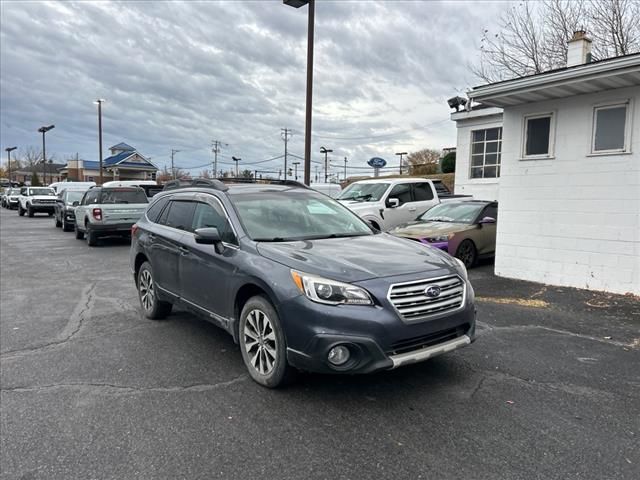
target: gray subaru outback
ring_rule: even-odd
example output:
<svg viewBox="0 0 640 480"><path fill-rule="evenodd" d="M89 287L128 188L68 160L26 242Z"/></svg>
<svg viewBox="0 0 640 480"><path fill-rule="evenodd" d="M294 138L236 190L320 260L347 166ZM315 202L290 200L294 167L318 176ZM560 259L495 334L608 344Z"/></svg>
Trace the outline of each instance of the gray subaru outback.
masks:
<svg viewBox="0 0 640 480"><path fill-rule="evenodd" d="M164 319L176 303L225 329L239 345L244 362L253 380L266 387L277 387L287 382L296 370L345 374L368 373L422 361L467 345L475 339L474 294L463 263L440 250L412 241L376 231L340 203L297 182L243 183L226 184L218 180L171 181L162 193L156 195L141 219L133 226L130 262L144 315L151 319Z"/></svg>

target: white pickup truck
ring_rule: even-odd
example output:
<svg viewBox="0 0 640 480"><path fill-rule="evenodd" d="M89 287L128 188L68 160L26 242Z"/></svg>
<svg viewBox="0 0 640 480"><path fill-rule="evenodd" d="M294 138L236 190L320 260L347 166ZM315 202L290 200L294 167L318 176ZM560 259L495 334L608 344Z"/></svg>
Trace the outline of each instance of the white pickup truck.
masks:
<svg viewBox="0 0 640 480"><path fill-rule="evenodd" d="M472 196L452 195L441 181L418 178L380 178L354 182L344 189L337 199L343 204L378 230L386 231L399 225L412 221L432 207L442 202L449 200L472 199Z"/></svg>
<svg viewBox="0 0 640 480"><path fill-rule="evenodd" d="M52 216L55 208L56 198L56 193L52 188L46 187L22 187L18 199L18 214L23 217L26 212L29 217L33 217L35 213L40 212L48 213L49 216Z"/></svg>

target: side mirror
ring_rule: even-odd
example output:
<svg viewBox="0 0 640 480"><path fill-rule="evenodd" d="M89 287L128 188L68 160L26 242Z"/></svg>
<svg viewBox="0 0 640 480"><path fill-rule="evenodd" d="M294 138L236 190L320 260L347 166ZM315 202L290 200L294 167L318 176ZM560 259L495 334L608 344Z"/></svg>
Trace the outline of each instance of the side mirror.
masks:
<svg viewBox="0 0 640 480"><path fill-rule="evenodd" d="M400 203L399 199L395 198L390 198L387 200L387 204L389 208L397 208L400 204Z"/></svg>
<svg viewBox="0 0 640 480"><path fill-rule="evenodd" d="M496 223L496 219L492 217L485 217L480 220L479 224L494 224Z"/></svg>
<svg viewBox="0 0 640 480"><path fill-rule="evenodd" d="M79 206L80 202L78 201L74 201L72 204L72 206L76 207Z"/></svg>
<svg viewBox="0 0 640 480"><path fill-rule="evenodd" d="M380 231L378 227L374 224L374 222L370 220L366 220L367 224L376 232L378 232Z"/></svg>

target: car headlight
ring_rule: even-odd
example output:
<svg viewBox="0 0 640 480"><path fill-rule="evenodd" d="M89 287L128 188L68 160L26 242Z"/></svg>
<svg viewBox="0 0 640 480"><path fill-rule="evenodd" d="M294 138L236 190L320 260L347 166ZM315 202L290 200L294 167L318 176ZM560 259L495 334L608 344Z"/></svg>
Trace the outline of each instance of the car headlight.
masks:
<svg viewBox="0 0 640 480"><path fill-rule="evenodd" d="M449 234L450 235L444 235L432 237L427 237L426 240L431 243L440 242L446 242L450 239L451 239L453 235Z"/></svg>
<svg viewBox="0 0 640 480"><path fill-rule="evenodd" d="M353 285L332 280L291 270L291 274L294 282L300 291L307 296L310 300L320 303L334 305L342 304L361 305L372 305L373 302L369 294L363 289Z"/></svg>
<svg viewBox="0 0 640 480"><path fill-rule="evenodd" d="M468 277L467 269L462 261L455 257L452 257L457 266L457 270L460 275L466 280Z"/></svg>

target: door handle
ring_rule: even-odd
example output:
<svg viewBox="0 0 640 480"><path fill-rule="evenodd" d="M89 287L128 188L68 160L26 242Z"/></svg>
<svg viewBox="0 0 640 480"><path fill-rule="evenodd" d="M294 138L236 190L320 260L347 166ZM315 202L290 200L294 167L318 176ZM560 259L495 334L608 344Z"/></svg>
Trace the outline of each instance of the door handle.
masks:
<svg viewBox="0 0 640 480"><path fill-rule="evenodd" d="M185 255L189 254L189 249L183 246L181 246L180 245L179 250L181 254L181 255Z"/></svg>
<svg viewBox="0 0 640 480"><path fill-rule="evenodd" d="M412 212L416 211L416 207L411 207L408 209L411 213Z"/></svg>

